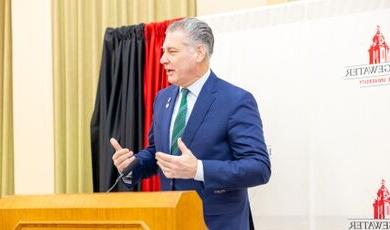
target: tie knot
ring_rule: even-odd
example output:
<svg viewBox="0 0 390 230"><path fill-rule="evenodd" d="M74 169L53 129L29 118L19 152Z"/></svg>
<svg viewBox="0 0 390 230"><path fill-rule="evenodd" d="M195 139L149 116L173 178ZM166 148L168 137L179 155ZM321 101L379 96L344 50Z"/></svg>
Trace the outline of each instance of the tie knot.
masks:
<svg viewBox="0 0 390 230"><path fill-rule="evenodd" d="M190 91L186 88L182 88L181 91L183 97L186 97L189 92Z"/></svg>

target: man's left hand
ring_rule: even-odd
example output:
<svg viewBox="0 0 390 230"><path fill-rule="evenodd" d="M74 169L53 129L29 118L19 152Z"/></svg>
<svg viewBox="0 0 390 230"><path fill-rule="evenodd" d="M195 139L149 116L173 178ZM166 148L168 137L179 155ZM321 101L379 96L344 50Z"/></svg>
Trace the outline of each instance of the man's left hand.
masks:
<svg viewBox="0 0 390 230"><path fill-rule="evenodd" d="M183 141L179 137L178 142L178 147L183 155L177 156L168 154L161 152L156 152L156 158L158 166L160 167L164 174L168 178L192 179L195 177L197 168L198 160L192 153L190 149L187 148Z"/></svg>

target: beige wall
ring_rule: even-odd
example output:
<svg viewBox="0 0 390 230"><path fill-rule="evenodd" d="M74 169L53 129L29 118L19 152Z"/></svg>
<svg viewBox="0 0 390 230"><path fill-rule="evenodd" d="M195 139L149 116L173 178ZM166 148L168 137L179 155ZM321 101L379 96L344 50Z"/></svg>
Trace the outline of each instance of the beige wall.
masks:
<svg viewBox="0 0 390 230"><path fill-rule="evenodd" d="M14 128L15 154L15 194L44 193L54 193L54 169L53 134L52 69L52 40L51 17L51 0L12 0L13 57Z"/></svg>
<svg viewBox="0 0 390 230"><path fill-rule="evenodd" d="M295 1L293 0L238 0L240 1L234 0L197 0L197 15L199 16L212 14L221 13L240 10L255 8L271 4L285 3L283 2Z"/></svg>
<svg viewBox="0 0 390 230"><path fill-rule="evenodd" d="M267 1L268 0L239 0L241 1L233 0L197 0L197 15L201 16L204 15L214 14L218 13L222 13L230 11L241 10L250 8L254 8L266 5Z"/></svg>

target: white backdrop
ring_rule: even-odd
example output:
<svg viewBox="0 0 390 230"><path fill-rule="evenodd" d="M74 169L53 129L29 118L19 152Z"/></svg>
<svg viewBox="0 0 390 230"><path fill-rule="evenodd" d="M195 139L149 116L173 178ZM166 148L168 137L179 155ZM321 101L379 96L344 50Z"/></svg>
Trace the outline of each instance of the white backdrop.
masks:
<svg viewBox="0 0 390 230"><path fill-rule="evenodd" d="M273 174L269 184L251 189L250 198L257 229L291 230L314 229L328 230L349 228L349 218L373 218L373 203L382 178L390 181L390 84L373 87L362 87L357 80L345 80L346 66L368 64L368 53L377 25L381 26L383 35L390 41L390 1L369 0L320 0L318 1L303 1L280 6L269 7L248 11L202 17L213 29L216 37L215 50L212 60L212 68L219 76L248 90L254 94L258 102L264 126L266 141L270 148Z"/></svg>

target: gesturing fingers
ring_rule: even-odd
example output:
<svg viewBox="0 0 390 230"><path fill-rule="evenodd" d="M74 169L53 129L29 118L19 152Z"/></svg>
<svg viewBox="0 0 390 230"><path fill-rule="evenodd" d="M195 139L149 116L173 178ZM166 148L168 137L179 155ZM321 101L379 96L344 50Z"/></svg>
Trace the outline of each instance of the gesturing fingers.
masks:
<svg viewBox="0 0 390 230"><path fill-rule="evenodd" d="M180 150L182 154L187 154L192 152L190 151L180 137L178 140L178 147Z"/></svg>
<svg viewBox="0 0 390 230"><path fill-rule="evenodd" d="M179 164L178 160L178 156L174 156L160 152L157 152L156 155L157 164L163 172L166 177L169 178L176 178L176 172L178 168Z"/></svg>
<svg viewBox="0 0 390 230"><path fill-rule="evenodd" d="M178 156L174 156L166 154L161 152L157 152L156 155L156 159L159 164L160 165L164 168L169 169L173 169L177 166L178 162L177 160Z"/></svg>
<svg viewBox="0 0 390 230"><path fill-rule="evenodd" d="M122 149L123 149L119 143L115 138L111 138L110 141L111 145L113 146L116 151L118 151Z"/></svg>
<svg viewBox="0 0 390 230"><path fill-rule="evenodd" d="M126 148L122 148L118 142L115 138L111 138L110 141L111 145L114 147L115 151L116 151L112 157L113 162L114 164L120 172L129 165L132 161L131 159L135 157L133 157L134 153L133 152Z"/></svg>
<svg viewBox="0 0 390 230"><path fill-rule="evenodd" d="M119 165L127 159L128 159L134 155L133 152L126 148L116 152L113 157L114 165L118 167Z"/></svg>
<svg viewBox="0 0 390 230"><path fill-rule="evenodd" d="M135 160L135 156L130 156L132 157L127 158L120 163L117 167L120 172L124 172L123 171L131 162Z"/></svg>
<svg viewBox="0 0 390 230"><path fill-rule="evenodd" d="M174 175L173 170L170 169L162 165L161 162L157 161L157 164L160 168L164 174L167 178L175 178Z"/></svg>
<svg viewBox="0 0 390 230"><path fill-rule="evenodd" d="M156 152L156 159L159 160L168 162L172 162L175 161L175 158L179 157L177 156L170 155L162 152Z"/></svg>

